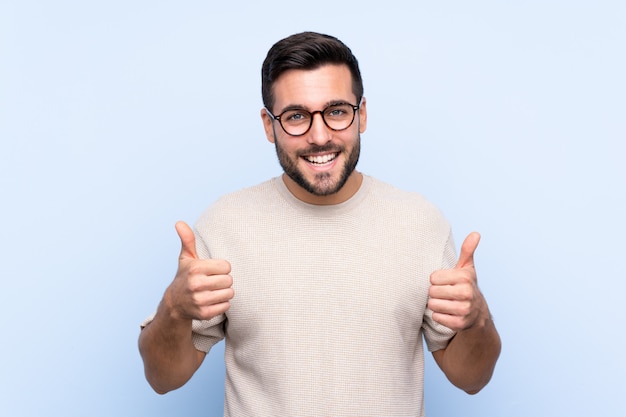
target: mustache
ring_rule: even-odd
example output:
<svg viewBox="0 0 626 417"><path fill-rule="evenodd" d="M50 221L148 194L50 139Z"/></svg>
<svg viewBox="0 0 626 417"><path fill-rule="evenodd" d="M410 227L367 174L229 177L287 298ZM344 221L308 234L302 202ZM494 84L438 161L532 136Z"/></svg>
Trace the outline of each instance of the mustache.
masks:
<svg viewBox="0 0 626 417"><path fill-rule="evenodd" d="M312 145L305 149L298 152L298 156L314 154L318 153L337 152L342 152L344 149L341 147L331 143L320 146L318 145Z"/></svg>

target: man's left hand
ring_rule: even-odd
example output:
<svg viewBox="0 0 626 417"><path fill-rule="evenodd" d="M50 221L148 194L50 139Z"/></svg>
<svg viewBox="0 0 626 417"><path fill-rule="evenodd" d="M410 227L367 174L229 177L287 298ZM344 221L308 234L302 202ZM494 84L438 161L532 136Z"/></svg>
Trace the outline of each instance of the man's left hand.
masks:
<svg viewBox="0 0 626 417"><path fill-rule="evenodd" d="M480 233L472 232L467 236L462 245L458 261L453 269L435 271L431 274L428 306L433 312L433 319L439 323L456 331L464 330L474 326L484 315L488 318L489 312L486 302L478 287L474 259L474 253L480 241Z"/></svg>

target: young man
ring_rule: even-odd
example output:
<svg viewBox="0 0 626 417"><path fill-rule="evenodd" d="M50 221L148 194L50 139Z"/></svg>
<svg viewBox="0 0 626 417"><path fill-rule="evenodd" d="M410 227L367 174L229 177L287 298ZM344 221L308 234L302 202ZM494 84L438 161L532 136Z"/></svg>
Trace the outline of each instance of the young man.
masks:
<svg viewBox="0 0 626 417"><path fill-rule="evenodd" d="M367 416L398 415L424 416L423 383L424 355L422 337L449 381L469 393L477 393L490 379L500 351L500 340L490 316L488 306L477 286L473 255L480 238L476 232L466 238L456 259L450 228L438 210L417 194L399 190L355 170L360 153L360 134L366 130L367 110L358 64L350 49L334 37L308 32L290 36L271 47L262 67L262 89L265 108L260 111L267 139L275 145L284 174L259 185L222 197L201 216L193 231L181 221L176 226L182 245L177 275L167 289L154 317L145 323L139 341L147 379L159 394L178 388L191 378L212 346L225 337L226 384L225 415L240 416L350 415Z"/></svg>

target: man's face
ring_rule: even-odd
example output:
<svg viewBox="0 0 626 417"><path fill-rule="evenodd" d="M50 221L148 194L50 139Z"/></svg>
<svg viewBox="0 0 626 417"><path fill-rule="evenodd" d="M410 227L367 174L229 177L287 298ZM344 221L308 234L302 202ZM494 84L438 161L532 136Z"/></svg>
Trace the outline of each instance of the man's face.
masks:
<svg viewBox="0 0 626 417"><path fill-rule="evenodd" d="M347 129L340 131L334 131L327 127L319 114L314 114L311 129L303 136L292 136L286 133L277 121L273 121L263 109L262 116L267 137L269 141L274 143L279 161L285 173L285 183L292 193L301 200L314 204L336 204L349 198L360 188L361 176L355 170L358 161L360 149L360 134L366 130L366 104L364 99L352 125ZM325 65L315 70L290 70L281 75L273 86L275 102L271 113L279 115L286 109L300 108L311 112L324 109L331 103L343 102L358 105L357 100L352 90L352 76L346 65Z"/></svg>

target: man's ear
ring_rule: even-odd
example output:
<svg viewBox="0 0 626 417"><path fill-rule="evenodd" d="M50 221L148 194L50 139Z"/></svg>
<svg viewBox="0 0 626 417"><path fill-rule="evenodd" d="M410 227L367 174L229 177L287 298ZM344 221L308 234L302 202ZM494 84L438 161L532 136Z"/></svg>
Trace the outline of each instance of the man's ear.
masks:
<svg viewBox="0 0 626 417"><path fill-rule="evenodd" d="M367 115L366 102L366 98L362 96L361 104L359 110L359 131L360 133L364 133L366 129L367 125Z"/></svg>
<svg viewBox="0 0 626 417"><path fill-rule="evenodd" d="M261 116L266 136L267 140L272 143L276 142L275 141L274 131L273 124L273 120L269 115L266 109L264 108L262 109L261 110Z"/></svg>

